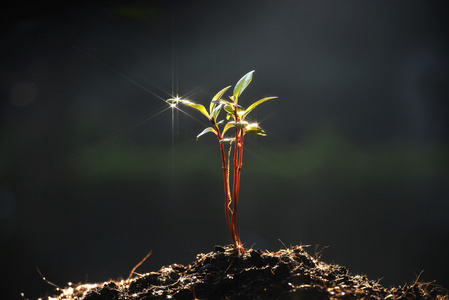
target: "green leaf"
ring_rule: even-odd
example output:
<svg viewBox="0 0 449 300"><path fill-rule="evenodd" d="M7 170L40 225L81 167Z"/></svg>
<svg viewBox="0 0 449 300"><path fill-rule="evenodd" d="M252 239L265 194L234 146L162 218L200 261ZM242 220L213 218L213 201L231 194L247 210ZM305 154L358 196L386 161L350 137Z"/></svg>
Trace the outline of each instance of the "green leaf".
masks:
<svg viewBox="0 0 449 300"><path fill-rule="evenodd" d="M243 119L247 115L254 109L259 105L264 102L270 100L278 98L276 97L267 97L262 99L261 99L255 102L246 109L241 116Z"/></svg>
<svg viewBox="0 0 449 300"><path fill-rule="evenodd" d="M209 132L213 132L213 133L217 134L214 128L210 127L209 127L205 129L197 136L196 140L198 140L199 137Z"/></svg>
<svg viewBox="0 0 449 300"><path fill-rule="evenodd" d="M224 88L215 95L212 100L219 100L222 96L231 86L228 86Z"/></svg>
<svg viewBox="0 0 449 300"><path fill-rule="evenodd" d="M237 122L232 121L227 124L232 124L232 125L237 127L240 128L244 128L249 125L250 125L249 123L245 121L241 121Z"/></svg>
<svg viewBox="0 0 449 300"><path fill-rule="evenodd" d="M231 105L225 105L224 108L225 111L228 112L229 115L234 116L235 116L234 109L235 109L235 105L233 104ZM243 106L238 105L237 106L237 114L240 115L246 110L242 107Z"/></svg>
<svg viewBox="0 0 449 300"><path fill-rule="evenodd" d="M214 108L211 114L212 119L215 121L217 118L220 112L223 105L221 104L220 104Z"/></svg>
<svg viewBox="0 0 449 300"><path fill-rule="evenodd" d="M234 97L233 100L236 101L241 94L249 84L251 82L254 71L255 70L253 70L242 77L237 83L234 89L233 96Z"/></svg>
<svg viewBox="0 0 449 300"><path fill-rule="evenodd" d="M266 134L262 129L257 123L250 123L252 124L248 124L244 129L245 133L249 132L251 133L255 133L264 136L266 136Z"/></svg>
<svg viewBox="0 0 449 300"><path fill-rule="evenodd" d="M187 100L179 100L179 103L181 103L189 106L196 109L197 110L202 113L209 119L210 119L209 113L207 111L204 106L200 104L196 104L191 102Z"/></svg>
<svg viewBox="0 0 449 300"><path fill-rule="evenodd" d="M212 100L213 103L216 104L231 105L232 107L233 103L234 102L227 101L222 99L218 99L216 100Z"/></svg>
<svg viewBox="0 0 449 300"><path fill-rule="evenodd" d="M233 116L235 115L234 111L234 107L230 105L226 105L225 104L224 109L229 115Z"/></svg>
<svg viewBox="0 0 449 300"><path fill-rule="evenodd" d="M226 131L235 126L236 125L232 124L236 122L228 122L223 129L222 134L223 135L224 135Z"/></svg>
<svg viewBox="0 0 449 300"><path fill-rule="evenodd" d="M235 138L226 138L219 141L220 144L228 143L227 142L231 143L235 141Z"/></svg>
<svg viewBox="0 0 449 300"><path fill-rule="evenodd" d="M214 110L215 104L221 103L219 102L218 103L215 101L219 101L223 94L232 86L227 86L220 91L213 97L211 102L210 105L210 114L213 115L212 111Z"/></svg>

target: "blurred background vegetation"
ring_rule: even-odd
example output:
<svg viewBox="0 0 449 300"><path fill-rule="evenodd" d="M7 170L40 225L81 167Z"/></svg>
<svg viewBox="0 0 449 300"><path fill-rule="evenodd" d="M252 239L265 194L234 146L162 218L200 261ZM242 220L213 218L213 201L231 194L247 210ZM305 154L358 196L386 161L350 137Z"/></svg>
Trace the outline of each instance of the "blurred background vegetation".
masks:
<svg viewBox="0 0 449 300"><path fill-rule="evenodd" d="M8 299L19 299L22 291L30 300L52 290L38 275L36 265L49 280L61 286L71 282L95 282L127 276L132 267L152 249L152 256L137 271L147 272L172 263L190 263L198 252L210 252L215 244L230 243L224 217L221 164L216 140L212 134L195 141L196 135L207 125L195 111L172 112L163 100L178 92L206 105L219 89L234 83L248 71L256 69L253 81L241 97L242 105L267 96L279 96L279 100L259 106L252 116L269 135L247 137L242 178L239 230L246 247L275 250L290 244L311 245L310 252L326 247L322 260L347 266L352 273L363 273L387 286L410 282L423 270L422 279L449 287L447 248L449 239L448 76L447 4L442 1L373 2L293 1L140 1L48 2L11 4L3 10L0 58L0 134L1 138L0 185L0 267L4 284L0 291Z"/></svg>

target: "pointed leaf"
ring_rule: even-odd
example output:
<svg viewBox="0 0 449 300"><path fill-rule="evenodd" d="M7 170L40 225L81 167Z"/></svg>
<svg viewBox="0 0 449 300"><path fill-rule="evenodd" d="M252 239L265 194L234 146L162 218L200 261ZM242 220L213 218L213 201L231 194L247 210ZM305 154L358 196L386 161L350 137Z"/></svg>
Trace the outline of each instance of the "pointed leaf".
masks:
<svg viewBox="0 0 449 300"><path fill-rule="evenodd" d="M268 97L261 99L255 102L251 105L243 112L242 117L243 119L247 115L254 109L259 105L264 102L270 100L278 98L276 97Z"/></svg>
<svg viewBox="0 0 449 300"><path fill-rule="evenodd" d="M244 107L243 107L239 105L237 107L237 113L239 116L245 111Z"/></svg>
<svg viewBox="0 0 449 300"><path fill-rule="evenodd" d="M224 108L224 110L230 114L230 115L235 116L234 110L235 106L236 105L225 105ZM246 110L242 107L243 106L238 105L237 106L237 114L240 115Z"/></svg>
<svg viewBox="0 0 449 300"><path fill-rule="evenodd" d="M228 122L225 126L222 132L222 135L224 135L226 131L235 126L234 125L233 123L235 122Z"/></svg>
<svg viewBox="0 0 449 300"><path fill-rule="evenodd" d="M226 105L225 104L224 109L228 114L229 115L233 116L235 115L234 112L234 107L230 105Z"/></svg>
<svg viewBox="0 0 449 300"><path fill-rule="evenodd" d="M234 99L235 102L241 94L249 84L251 82L254 71L255 70L253 70L242 77L237 83L234 89L233 95Z"/></svg>
<svg viewBox="0 0 449 300"><path fill-rule="evenodd" d="M219 100L222 96L231 86L228 86L224 88L215 95L212 100Z"/></svg>
<svg viewBox="0 0 449 300"><path fill-rule="evenodd" d="M219 141L220 144L228 143L227 142L231 143L235 141L235 138L226 138Z"/></svg>
<svg viewBox="0 0 449 300"><path fill-rule="evenodd" d="M205 129L197 136L196 140L198 140L199 137L209 132L212 132L216 134L216 132L214 128L210 127L209 127Z"/></svg>
<svg viewBox="0 0 449 300"><path fill-rule="evenodd" d="M266 132L265 132L261 129L260 128L256 130L248 131L249 132L255 133L262 136L266 136L267 135Z"/></svg>
<svg viewBox="0 0 449 300"><path fill-rule="evenodd" d="M220 104L214 108L211 114L212 119L215 121L217 118L220 112L223 105L221 104Z"/></svg>
<svg viewBox="0 0 449 300"><path fill-rule="evenodd" d="M200 112L204 114L208 119L210 118L209 114L203 105L199 104L196 104L191 102L187 100L179 100L179 103L181 103L189 106L196 109Z"/></svg>
<svg viewBox="0 0 449 300"><path fill-rule="evenodd" d="M211 102L210 105L210 111L209 109L211 116L212 114L212 112L215 106L215 104L219 104L216 101L218 100L219 101L222 96L231 86L229 86L224 88L220 91L213 97Z"/></svg>
<svg viewBox="0 0 449 300"><path fill-rule="evenodd" d="M245 121L234 122L236 121L232 121L227 124L231 124L236 127L241 128L245 128L247 126L252 125Z"/></svg>
<svg viewBox="0 0 449 300"><path fill-rule="evenodd" d="M244 128L245 132L245 133L249 132L251 133L255 133L264 136L266 136L266 134L262 129L257 123L253 123L248 125Z"/></svg>
<svg viewBox="0 0 449 300"><path fill-rule="evenodd" d="M216 104L231 105L232 107L233 103L232 102L221 99L216 99L218 100L212 100L213 103Z"/></svg>
<svg viewBox="0 0 449 300"><path fill-rule="evenodd" d="M215 109L216 103L213 102L213 100L211 100L209 108L209 112L210 116L213 116L213 110Z"/></svg>

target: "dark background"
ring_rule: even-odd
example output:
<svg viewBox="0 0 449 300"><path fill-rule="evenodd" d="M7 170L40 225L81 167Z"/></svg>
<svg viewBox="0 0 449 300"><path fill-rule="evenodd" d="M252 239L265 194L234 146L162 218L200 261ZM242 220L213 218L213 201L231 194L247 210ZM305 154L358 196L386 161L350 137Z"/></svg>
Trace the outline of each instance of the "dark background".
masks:
<svg viewBox="0 0 449 300"><path fill-rule="evenodd" d="M197 253L213 251L213 245L230 243L224 218L220 159L216 139L208 134L196 142L195 137L207 124L200 113L184 108L193 117L169 111L164 100L177 92L205 105L223 86L232 85L250 70L256 69L253 81L240 98L243 106L263 97L275 95L280 99L262 105L250 115L269 133L267 137L248 136L242 178L239 227L245 247L276 250L290 244L311 245L309 252L328 246L322 253L322 260L347 266L352 273L365 274L387 286L412 282L423 269L421 279L449 287L447 246L449 241L448 102L449 95L448 14L446 1L179 1L29 2L18 1L3 6L0 57L0 139L0 259L2 299L19 299L22 291L29 300L54 291L40 277L35 266L54 284L96 282L128 276L131 268L152 249L152 255L137 271L148 272L172 263L189 264Z"/></svg>

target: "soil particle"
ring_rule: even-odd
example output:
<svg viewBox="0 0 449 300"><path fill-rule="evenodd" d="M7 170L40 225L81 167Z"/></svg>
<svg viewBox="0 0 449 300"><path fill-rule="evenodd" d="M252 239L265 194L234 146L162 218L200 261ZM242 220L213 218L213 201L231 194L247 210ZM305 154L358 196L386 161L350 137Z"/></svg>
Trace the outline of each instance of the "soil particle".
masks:
<svg viewBox="0 0 449 300"><path fill-rule="evenodd" d="M391 299L434 299L449 300L448 291L431 283L416 282L397 287L385 288L375 281L371 281L365 276L350 274L347 269L339 265L327 264L310 255L300 246L296 246L275 252L271 252L249 249L242 255L229 246L215 246L214 251L206 254L198 254L195 261L187 266L176 264L162 267L158 272L150 272L127 280L111 281L99 284L81 284L75 287L63 289L59 296L48 297L48 300L141 300L164 299L186 299L190 300L211 299L298 299L302 300L311 299L325 300L344 299L362 299L366 300Z"/></svg>

